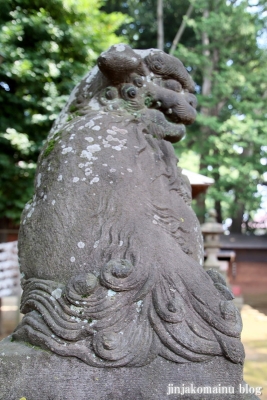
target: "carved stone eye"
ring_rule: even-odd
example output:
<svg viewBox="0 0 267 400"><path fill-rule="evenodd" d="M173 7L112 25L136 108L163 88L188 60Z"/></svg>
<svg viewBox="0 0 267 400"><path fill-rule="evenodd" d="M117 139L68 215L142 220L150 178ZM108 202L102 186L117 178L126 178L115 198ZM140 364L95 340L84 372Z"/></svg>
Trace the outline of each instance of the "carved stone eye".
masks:
<svg viewBox="0 0 267 400"><path fill-rule="evenodd" d="M133 87L129 87L126 91L127 94L129 98L135 98L137 93L136 89Z"/></svg>
<svg viewBox="0 0 267 400"><path fill-rule="evenodd" d="M134 79L133 83L138 87L142 87L143 86L143 82L142 78L138 77Z"/></svg>
<svg viewBox="0 0 267 400"><path fill-rule="evenodd" d="M112 100L117 97L117 92L115 88L109 87L106 89L105 96L108 100Z"/></svg>
<svg viewBox="0 0 267 400"><path fill-rule="evenodd" d="M135 98L137 94L137 88L133 86L131 85L133 84L127 84L122 87L121 92L122 98L126 100L130 100Z"/></svg>
<svg viewBox="0 0 267 400"><path fill-rule="evenodd" d="M162 67L162 65L159 61L155 61L153 66L154 66L155 71L161 71Z"/></svg>

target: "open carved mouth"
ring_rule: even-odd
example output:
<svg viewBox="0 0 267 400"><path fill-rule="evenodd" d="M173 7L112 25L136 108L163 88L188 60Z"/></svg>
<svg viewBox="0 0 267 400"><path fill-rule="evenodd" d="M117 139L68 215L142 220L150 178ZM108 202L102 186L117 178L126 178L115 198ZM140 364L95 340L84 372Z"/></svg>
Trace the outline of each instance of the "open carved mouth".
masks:
<svg viewBox="0 0 267 400"><path fill-rule="evenodd" d="M177 122L171 119L169 115L158 109L150 108L145 110L144 114L142 116L142 120L148 125L152 128L153 132L157 134L157 136L174 143L180 141L184 137L186 130L184 124L180 122L177 117Z"/></svg>

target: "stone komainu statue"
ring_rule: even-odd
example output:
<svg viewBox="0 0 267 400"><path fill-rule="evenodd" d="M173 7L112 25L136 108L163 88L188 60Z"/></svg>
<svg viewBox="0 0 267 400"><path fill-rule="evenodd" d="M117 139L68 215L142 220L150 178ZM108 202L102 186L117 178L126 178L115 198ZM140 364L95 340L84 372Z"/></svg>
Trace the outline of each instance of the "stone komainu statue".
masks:
<svg viewBox="0 0 267 400"><path fill-rule="evenodd" d="M94 367L144 366L159 356L175 363L191 363L208 361L217 356L225 357L233 363L242 363L244 358L240 335L242 325L239 313L232 302L232 296L219 274L207 274L202 267L203 249L199 224L190 206L191 197L187 182L182 177L171 143L178 141L185 135L185 125L192 123L196 116L196 99L193 94L194 84L181 62L159 50L135 50L121 44L113 46L99 57L98 64L74 89L68 102L53 127L39 159L33 200L26 205L22 218L19 242L19 251L24 290L21 308L25 316L13 335L14 341L26 341L47 349L59 355L75 357Z"/></svg>

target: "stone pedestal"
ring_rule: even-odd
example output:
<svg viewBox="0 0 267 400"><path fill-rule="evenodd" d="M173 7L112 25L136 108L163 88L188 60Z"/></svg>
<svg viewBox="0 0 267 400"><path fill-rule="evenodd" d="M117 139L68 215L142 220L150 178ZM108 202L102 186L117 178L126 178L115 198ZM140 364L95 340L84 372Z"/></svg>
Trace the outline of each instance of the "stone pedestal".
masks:
<svg viewBox="0 0 267 400"><path fill-rule="evenodd" d="M199 363L177 364L159 357L151 363L143 367L129 368L97 368L91 367L72 357L61 357L33 346L14 342L10 342L10 336L0 343L0 385L1 389L0 400L18 400L24 397L28 400L153 400L178 399L194 400L233 399L238 400L257 399L256 396L239 393L246 389L242 385L242 366L234 364L223 357L215 357L211 362ZM209 389L218 390L217 394L207 393ZM216 368L217 373L214 380L214 368ZM204 393L193 393L202 389ZM178 391L177 387L182 393L174 394ZM191 391L190 395L184 392Z"/></svg>

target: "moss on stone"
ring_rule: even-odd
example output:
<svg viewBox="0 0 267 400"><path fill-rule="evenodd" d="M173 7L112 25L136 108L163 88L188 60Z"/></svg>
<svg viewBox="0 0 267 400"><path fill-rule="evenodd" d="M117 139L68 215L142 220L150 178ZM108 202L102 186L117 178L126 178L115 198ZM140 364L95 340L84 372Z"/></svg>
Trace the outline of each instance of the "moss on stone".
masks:
<svg viewBox="0 0 267 400"><path fill-rule="evenodd" d="M43 154L43 157L47 157L52 151L53 150L56 143L56 141L57 140L53 139L49 141L45 150Z"/></svg>
<svg viewBox="0 0 267 400"><path fill-rule="evenodd" d="M57 140L60 136L62 132L60 131L56 133L55 133L52 139L48 142L43 154L43 157L46 158L53 150L57 141Z"/></svg>
<svg viewBox="0 0 267 400"><path fill-rule="evenodd" d="M77 111L78 107L77 109L77 105L73 104L69 107L69 112L71 113L75 113L73 112Z"/></svg>

